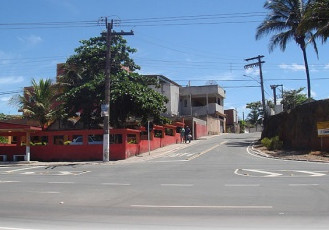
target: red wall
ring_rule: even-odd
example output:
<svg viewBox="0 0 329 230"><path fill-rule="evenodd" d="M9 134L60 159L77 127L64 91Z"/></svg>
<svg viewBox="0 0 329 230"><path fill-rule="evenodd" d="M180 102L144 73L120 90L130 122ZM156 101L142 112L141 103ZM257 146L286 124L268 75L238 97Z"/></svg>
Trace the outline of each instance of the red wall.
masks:
<svg viewBox="0 0 329 230"><path fill-rule="evenodd" d="M206 125L202 125L200 124L194 123L194 130L195 134L193 135L195 135L194 139L198 139L199 137L206 136L208 134L207 127Z"/></svg>
<svg viewBox="0 0 329 230"><path fill-rule="evenodd" d="M41 131L31 134L31 139L34 136L48 136L48 141L47 145L31 146L30 153L30 157L31 161L92 161L94 160L99 161L103 160L103 144L88 144L87 139L88 135L102 135L104 130L71 130L69 131ZM122 143L118 144L110 144L110 160L122 160L148 151L148 140L141 140L141 132L146 130L142 127L140 130L124 129L118 129L110 130L111 134L122 134ZM153 131L151 133L151 138L150 145L152 150L171 144L180 143L180 134L176 132L176 126L170 125L164 126L155 126ZM20 133L18 137L18 141L17 145L0 145L0 155L7 154L7 161L13 161L13 155L25 155L25 146L21 146L21 137L25 136L25 133ZM83 136L83 145L55 145L53 142L55 136L66 136L71 142L74 134ZM199 137L203 132L204 134L203 127L195 125ZM154 137L155 130L159 130L155 132L162 132L162 137ZM170 129L171 135L165 135L165 129ZM131 143L133 138L135 143Z"/></svg>

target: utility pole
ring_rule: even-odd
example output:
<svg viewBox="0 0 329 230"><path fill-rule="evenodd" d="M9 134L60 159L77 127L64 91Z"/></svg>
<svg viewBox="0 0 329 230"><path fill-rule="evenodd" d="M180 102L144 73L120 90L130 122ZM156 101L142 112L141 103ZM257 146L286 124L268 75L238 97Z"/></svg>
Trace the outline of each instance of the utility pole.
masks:
<svg viewBox="0 0 329 230"><path fill-rule="evenodd" d="M106 54L106 65L105 86L105 104L102 109L104 113L103 144L103 162L107 162L109 161L110 149L110 131L109 127L110 119L110 92L111 80L110 82L111 66L112 61L111 58L111 50L112 36L119 35L134 35L133 31L127 32L123 32L125 31L118 32L112 31L113 27L113 19L108 23L107 17L105 20L107 30L106 35L106 45L107 49Z"/></svg>
<svg viewBox="0 0 329 230"><path fill-rule="evenodd" d="M276 98L277 98L276 95L276 88L280 86L283 87L282 83L281 85L270 85L270 86L273 91L274 101L274 105L277 105L276 101L277 103Z"/></svg>
<svg viewBox="0 0 329 230"><path fill-rule="evenodd" d="M258 66L259 67L260 77L261 92L262 96L262 104L264 116L264 120L267 116L265 100L264 87L263 81L262 68L262 64L266 62L261 60L261 59L265 57L263 55L259 55L256 57L245 59L245 61L257 60L257 62L245 65L244 68L246 69L256 67Z"/></svg>

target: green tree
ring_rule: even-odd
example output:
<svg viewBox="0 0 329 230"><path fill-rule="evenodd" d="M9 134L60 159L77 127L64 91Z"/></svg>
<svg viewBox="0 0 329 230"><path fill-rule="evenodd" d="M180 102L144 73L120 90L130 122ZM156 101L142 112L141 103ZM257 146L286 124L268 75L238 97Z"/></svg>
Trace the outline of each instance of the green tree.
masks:
<svg viewBox="0 0 329 230"><path fill-rule="evenodd" d="M2 120L6 120L7 116L3 113L0 113L0 122Z"/></svg>
<svg viewBox="0 0 329 230"><path fill-rule="evenodd" d="M19 94L17 103L20 108L23 112L23 117L34 120L38 121L41 127L44 128L47 123L52 121L56 119L56 107L55 103L57 90L55 85L52 85L50 79L45 80L41 79L38 83L33 78L31 88L26 88L22 97Z"/></svg>
<svg viewBox="0 0 329 230"><path fill-rule="evenodd" d="M315 32L314 36L316 37L320 37L322 40L322 42L326 42L326 41L329 36L329 0L311 0L310 4L299 27L299 32L302 33L306 33L307 31L311 31L315 30Z"/></svg>
<svg viewBox="0 0 329 230"><path fill-rule="evenodd" d="M306 48L307 42L311 42L313 45L316 53L318 54L317 47L315 42L314 37L311 31L306 31L303 33L298 29L303 19L305 13L310 6L309 1L305 0L272 0L270 1L266 1L264 5L265 10L266 9L270 11L264 21L257 27L256 38L257 40L271 33L276 33L270 38L269 50L272 51L275 47L279 46L282 51L285 51L287 42L293 39L299 46L301 48L303 55L307 81L308 94L308 98L311 98L311 91L310 76L307 57Z"/></svg>
<svg viewBox="0 0 329 230"><path fill-rule="evenodd" d="M0 143L7 143L7 138L3 136L0 136ZM0 113L0 121L2 121L6 119L6 115L2 113Z"/></svg>
<svg viewBox="0 0 329 230"><path fill-rule="evenodd" d="M255 102L252 102L247 104L246 107L247 108L251 110L247 116L247 120L250 124L255 125L260 124L263 117L263 114L262 103L259 101Z"/></svg>
<svg viewBox="0 0 329 230"><path fill-rule="evenodd" d="M291 90L283 91L283 95L281 103L283 106L283 110L286 111L287 111L296 107L297 106L302 104L309 100L305 94L301 92L306 88L300 88L296 90Z"/></svg>
<svg viewBox="0 0 329 230"><path fill-rule="evenodd" d="M80 112L81 119L86 128L94 128L103 122L100 112L101 106L105 97L105 87L106 37L103 33L101 36L81 41L82 45L75 50L76 53L68 59L65 65L65 74L59 78L59 82L64 88L64 92L60 99L63 103L63 109L69 117L76 114L76 112ZM128 56L137 51L128 46L126 41L120 36L114 36L112 41L111 52L112 59L111 74L110 123L116 128L125 126L126 119L130 116L141 117L145 122L148 117L152 117L156 120L160 120L160 113L165 112L165 103L167 100L164 96L150 89L148 85L157 85L156 79L152 78L148 78L133 72L140 67ZM128 71L123 68L129 69Z"/></svg>

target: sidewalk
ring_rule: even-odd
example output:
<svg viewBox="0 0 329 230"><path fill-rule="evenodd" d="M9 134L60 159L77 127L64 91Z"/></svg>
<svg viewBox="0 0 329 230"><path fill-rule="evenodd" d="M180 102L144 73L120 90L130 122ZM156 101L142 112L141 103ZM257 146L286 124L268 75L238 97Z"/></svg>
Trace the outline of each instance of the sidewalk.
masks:
<svg viewBox="0 0 329 230"><path fill-rule="evenodd" d="M7 166L20 166L24 165L35 166L59 166L82 165L96 165L100 164L105 165L110 165L123 164L136 163L158 158L175 151L180 150L199 143L205 140L215 137L220 135L213 135L211 136L205 136L200 138L196 140L192 140L191 143L184 143L174 144L163 147L147 152L128 158L124 160L112 161L107 162L99 161L92 161L70 162L44 162L34 161L26 162L22 161L14 162L0 162L0 167Z"/></svg>

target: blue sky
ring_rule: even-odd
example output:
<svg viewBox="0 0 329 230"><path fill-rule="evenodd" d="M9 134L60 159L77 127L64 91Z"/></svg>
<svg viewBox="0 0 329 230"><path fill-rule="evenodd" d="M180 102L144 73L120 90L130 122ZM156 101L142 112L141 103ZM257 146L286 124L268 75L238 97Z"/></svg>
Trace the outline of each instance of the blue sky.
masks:
<svg viewBox="0 0 329 230"><path fill-rule="evenodd" d="M30 85L32 79L50 78L55 80L57 63L65 62L79 45L79 41L97 36L105 29L104 25L96 23L102 16L120 22L113 30L134 31L134 36L126 36L129 45L139 51L132 56L141 67L141 74L162 74L182 85L203 85L215 81L226 90L225 109L236 108L241 118L244 111L247 116L246 103L261 100L261 92L259 87L248 87L258 85L259 76L257 68L245 70L244 65L249 64L243 59L264 55L263 73L266 93L266 99L272 99L273 95L270 85L283 84L285 90L297 89L306 86L306 80L301 49L292 40L284 53L278 48L269 54L268 47L269 37L256 41L255 36L256 28L264 18L266 13L263 0L169 0L163 1L147 0L11 0L1 0L0 8L0 113L11 114L18 114L17 108L8 104L8 100L18 92L22 92L24 86ZM319 60L311 46L307 49L311 75L312 96L316 99L325 99L329 97L327 88L329 80L329 44L318 42Z"/></svg>

